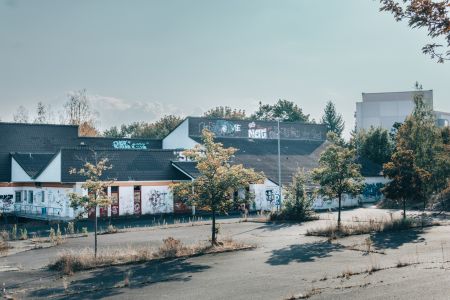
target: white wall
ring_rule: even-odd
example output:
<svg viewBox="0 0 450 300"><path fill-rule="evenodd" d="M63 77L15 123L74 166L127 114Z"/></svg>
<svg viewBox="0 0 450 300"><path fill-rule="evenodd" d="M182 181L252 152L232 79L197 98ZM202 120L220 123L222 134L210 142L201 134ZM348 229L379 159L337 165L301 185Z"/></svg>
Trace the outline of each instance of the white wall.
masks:
<svg viewBox="0 0 450 300"><path fill-rule="evenodd" d="M58 153L51 162L39 176L35 179L31 178L16 161L14 158L11 158L11 181L14 182L61 182L61 153Z"/></svg>
<svg viewBox="0 0 450 300"><path fill-rule="evenodd" d="M70 202L68 194L74 191L74 188L52 187L0 187L0 195L7 195L5 194L13 195L12 205L10 206L9 211L14 211L14 204L21 205L22 209L42 212L42 207L45 207L48 215L55 215L63 217L74 217L73 209L70 206ZM22 192L21 203L16 203L16 192ZM29 191L33 191L33 202L29 198ZM24 193L27 193L27 199L25 200ZM44 199L42 199L42 191L44 194ZM1 201L0 205L3 206L3 201Z"/></svg>
<svg viewBox="0 0 450 300"><path fill-rule="evenodd" d="M51 162L41 174L37 177L35 181L38 182L61 182L61 152L59 152L53 159Z"/></svg>
<svg viewBox="0 0 450 300"><path fill-rule="evenodd" d="M15 193L14 188L10 187L0 187L0 211L3 212L9 212L13 211L14 207L14 201Z"/></svg>
<svg viewBox="0 0 450 300"><path fill-rule="evenodd" d="M30 177L16 161L14 158L11 158L11 181L14 182L31 182L34 180L30 178Z"/></svg>
<svg viewBox="0 0 450 300"><path fill-rule="evenodd" d="M132 186L120 186L119 189L119 215L123 216L124 215L133 215L134 213L134 187Z"/></svg>
<svg viewBox="0 0 450 300"><path fill-rule="evenodd" d="M163 145L163 149L192 149L198 143L193 140L189 137L189 120L185 119L178 127L167 136L163 139L162 143Z"/></svg>
<svg viewBox="0 0 450 300"><path fill-rule="evenodd" d="M173 196L170 190L169 186L142 186L142 214L148 214L171 213L174 211Z"/></svg>

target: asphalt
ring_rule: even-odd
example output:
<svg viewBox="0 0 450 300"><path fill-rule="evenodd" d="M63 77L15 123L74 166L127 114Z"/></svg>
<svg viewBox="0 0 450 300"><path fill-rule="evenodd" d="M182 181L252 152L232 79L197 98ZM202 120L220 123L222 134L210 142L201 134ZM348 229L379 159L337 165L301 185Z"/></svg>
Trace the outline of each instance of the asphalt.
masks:
<svg viewBox="0 0 450 300"><path fill-rule="evenodd" d="M306 229L335 223L335 214L327 213L321 215L322 220L298 224L268 224L230 220L221 225L221 235L258 246L255 250L208 255L191 258L99 269L62 278L58 274L47 271L44 267L60 251L66 249L80 249L92 245L92 237L71 239L62 245L46 249L28 251L0 259L0 266L12 265L19 266L22 271L0 272L0 280L4 285L7 293L19 298L39 299L44 298L68 299L286 299L293 296L298 297L309 296L313 299L448 299L450 295L450 226L443 226L371 235L371 252L367 254L367 235L355 236L330 242L323 238L305 236ZM206 226L183 226L176 228L140 230L130 232L99 236L100 248L143 245L158 246L163 238L173 236L188 244L208 240L211 227ZM400 213L395 211L368 209L358 209L343 212L345 222L366 221L371 218L390 218Z"/></svg>

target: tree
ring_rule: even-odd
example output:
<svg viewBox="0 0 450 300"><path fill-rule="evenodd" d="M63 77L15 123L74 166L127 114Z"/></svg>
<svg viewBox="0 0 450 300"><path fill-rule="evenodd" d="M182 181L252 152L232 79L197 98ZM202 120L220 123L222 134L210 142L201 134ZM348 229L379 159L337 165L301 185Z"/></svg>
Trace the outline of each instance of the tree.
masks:
<svg viewBox="0 0 450 300"><path fill-rule="evenodd" d="M447 179L450 175L450 171L449 152L444 147L442 131L436 125L435 117L430 107L423 102L421 93L417 92L415 99L415 108L413 112L405 121L399 129L397 134L396 147L397 150L411 150L414 157L414 163L420 168L431 174L431 178L427 183L428 196L445 188L447 183ZM425 197L424 200L430 197Z"/></svg>
<svg viewBox="0 0 450 300"><path fill-rule="evenodd" d="M388 131L380 127L376 128L372 127L367 131L361 130L354 136L351 143L353 144L357 151L357 155L362 159L362 161L368 160L372 162L381 166L385 163L389 161L394 150L395 144L390 135Z"/></svg>
<svg viewBox="0 0 450 300"><path fill-rule="evenodd" d="M243 120L248 119L246 115L245 110L232 109L231 107L225 106L220 106L213 108L204 113L204 117L209 118L231 119L238 120Z"/></svg>
<svg viewBox="0 0 450 300"><path fill-rule="evenodd" d="M104 172L107 170L112 169L112 165L109 164L107 158L99 159L97 154L95 151L93 155L95 163L93 163L86 161L83 167L78 170L76 169L71 169L69 173L72 174L77 174L86 178L86 181L81 186L83 189L88 191L88 195L85 196L74 193L69 194L69 198L71 203L71 207L77 210L81 208L80 215L95 209L94 237L95 235L94 249L95 257L97 257L97 207L108 207L111 203L111 198L108 196L107 189L111 182L103 180Z"/></svg>
<svg viewBox="0 0 450 300"><path fill-rule="evenodd" d="M121 125L120 129L116 126L114 126L109 129L104 131L103 135L109 137L125 137L138 138L161 139L165 137L183 121L183 119L177 116L173 115L166 115L159 120L153 123L137 122L132 123L128 125Z"/></svg>
<svg viewBox="0 0 450 300"><path fill-rule="evenodd" d="M34 123L39 124L47 124L51 123L52 119L52 114L51 109L49 105L45 105L43 102L39 101L37 105L36 112L36 118L34 119Z"/></svg>
<svg viewBox="0 0 450 300"><path fill-rule="evenodd" d="M68 95L69 98L63 107L64 107L63 115L61 117L61 123L66 124L75 125L79 125L79 134L83 136L94 136L98 135L98 131L96 128L95 123L98 113L93 110L92 109L85 89L76 91Z"/></svg>
<svg viewBox="0 0 450 300"><path fill-rule="evenodd" d="M259 103L259 108L251 117L251 119L258 120L269 121L273 121L279 118L281 121L292 122L302 122L309 123L309 115L305 115L300 107L297 106L294 102L280 99L276 104L272 105Z"/></svg>
<svg viewBox="0 0 450 300"><path fill-rule="evenodd" d="M342 115L337 113L335 107L335 106L332 101L328 101L324 110L324 115L322 116L321 123L325 124L327 127L328 132L333 132L337 134L339 136L341 136L344 129L345 124L343 120Z"/></svg>
<svg viewBox="0 0 450 300"><path fill-rule="evenodd" d="M289 220L304 221L311 217L313 211L312 207L313 203L313 198L308 196L306 190L311 175L303 170L299 169L294 175L290 184L286 188L284 195L285 195L285 199L282 211L282 217Z"/></svg>
<svg viewBox="0 0 450 300"><path fill-rule="evenodd" d="M246 189L251 183L259 183L263 181L264 175L251 169L244 168L242 164L234 165L230 162L237 149L233 148L224 148L221 143L214 143L214 134L205 128L202 132L202 146L198 145L193 149L182 152L189 159L197 162L197 168L200 174L194 181L175 184L172 188L175 195L181 199L186 199L188 203L212 212L212 231L211 242L213 246L217 244L216 233L216 215L218 212L227 213L235 204L248 202L250 199L241 199L240 196L233 198L234 192L242 189Z"/></svg>
<svg viewBox="0 0 450 300"><path fill-rule="evenodd" d="M440 38L444 39L446 46L438 43L431 43L424 46L423 45L422 52L431 56L432 59L437 59L438 63L442 63L446 60L450 60L450 18L449 14L450 0L442 0L438 1L426 0L403 0L399 1L391 0L380 0L381 6L380 11L386 11L392 13L396 21L408 20L409 27L414 28L426 28L432 40Z"/></svg>
<svg viewBox="0 0 450 300"><path fill-rule="evenodd" d="M409 150L398 149L392 156L392 161L391 161L383 165L383 175L391 180L389 181L382 190L383 194L389 199L397 200L401 202L403 207L403 217L406 218L406 202L410 200L418 200L426 197L426 191L424 182L428 181L430 177L430 173L420 168L415 164L413 151Z"/></svg>
<svg viewBox="0 0 450 300"><path fill-rule="evenodd" d="M27 109L23 106L19 106L16 112L13 116L13 118L14 122L19 123L28 123L29 121L29 113Z"/></svg>
<svg viewBox="0 0 450 300"><path fill-rule="evenodd" d="M321 186L318 190L319 194L330 199L337 198L338 200L338 228L340 228L341 220L342 194L346 194L355 195L360 193L363 187L363 178L360 173L360 166L354 162L356 151L336 144L331 144L321 155L319 161L319 167L312 171L314 181Z"/></svg>

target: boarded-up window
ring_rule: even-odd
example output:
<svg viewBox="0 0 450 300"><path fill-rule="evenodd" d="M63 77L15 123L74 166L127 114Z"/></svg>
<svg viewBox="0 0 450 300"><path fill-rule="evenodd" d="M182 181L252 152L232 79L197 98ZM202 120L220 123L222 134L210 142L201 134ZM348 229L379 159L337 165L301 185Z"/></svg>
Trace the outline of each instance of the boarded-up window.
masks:
<svg viewBox="0 0 450 300"><path fill-rule="evenodd" d="M141 213L141 186L134 186L134 214L136 215L140 215Z"/></svg>
<svg viewBox="0 0 450 300"><path fill-rule="evenodd" d="M111 186L111 215L114 216L119 216L119 187L117 186Z"/></svg>

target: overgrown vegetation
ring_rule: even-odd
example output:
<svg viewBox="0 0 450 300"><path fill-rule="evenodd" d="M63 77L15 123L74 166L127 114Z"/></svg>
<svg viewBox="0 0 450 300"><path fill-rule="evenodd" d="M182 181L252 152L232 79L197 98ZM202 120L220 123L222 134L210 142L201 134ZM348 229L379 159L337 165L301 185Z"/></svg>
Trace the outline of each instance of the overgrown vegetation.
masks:
<svg viewBox="0 0 450 300"><path fill-rule="evenodd" d="M157 250L149 247L136 247L103 249L95 256L93 250L88 248L80 251L68 250L61 252L55 260L48 265L49 269L59 271L65 274L69 275L79 271L114 265L128 264L133 263L140 263L160 259L187 257L197 255L238 250L250 249L254 247L228 239L221 241L214 246L208 244L202 243L191 245L185 245L179 240L170 237L163 240L163 244Z"/></svg>
<svg viewBox="0 0 450 300"><path fill-rule="evenodd" d="M290 221L305 221L314 219L314 212L312 208L313 203L314 199L306 193L306 186L308 181L310 181L310 174L305 172L302 170L298 170L294 176L292 181L287 187L284 193L285 197L281 211L276 212L272 212L270 216L270 220L275 221L275 220Z"/></svg>
<svg viewBox="0 0 450 300"><path fill-rule="evenodd" d="M219 212L226 213L232 208L242 204L248 204L251 200L252 196L247 193L244 198L234 194L240 190L246 190L250 184L263 182L264 176L262 173L256 172L252 169L246 168L241 164L231 164L230 162L237 149L233 148L224 148L222 144L214 142L214 134L205 128L202 132L202 145L197 145L194 149L183 152L187 159L197 162L196 167L199 172L199 176L194 181L178 183L171 187L176 197L183 200L189 204L212 212L212 227L211 244L216 244L217 231L216 226L216 214Z"/></svg>
<svg viewBox="0 0 450 300"><path fill-rule="evenodd" d="M353 222L350 224L343 224L339 227L335 224L322 227L308 229L306 235L311 236L321 236L330 238L334 238L379 232L397 231L414 228L420 228L426 226L434 226L440 224L436 222L423 217L419 218L405 218L385 220L377 220L371 219L366 222Z"/></svg>

